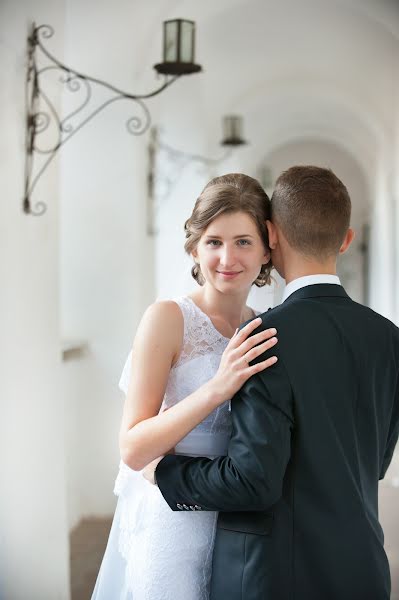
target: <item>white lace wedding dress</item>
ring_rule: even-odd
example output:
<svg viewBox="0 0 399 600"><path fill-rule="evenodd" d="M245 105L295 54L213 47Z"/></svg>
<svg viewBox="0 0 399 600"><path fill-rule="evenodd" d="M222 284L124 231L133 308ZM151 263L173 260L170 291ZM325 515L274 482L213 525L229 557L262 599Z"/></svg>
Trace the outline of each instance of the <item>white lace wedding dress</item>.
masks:
<svg viewBox="0 0 399 600"><path fill-rule="evenodd" d="M121 463L114 491L119 498L107 547L91 600L207 600L209 596L209 586L217 513L213 512L187 511L175 512L170 509L158 488L147 482L140 472L135 472ZM175 300L181 309L184 319L184 338L180 357L171 370L161 410L168 408L185 398L213 376L217 370L221 356L228 342L215 328L207 315L202 312L190 298L185 297ZM181 441L175 448L176 453L197 456L216 456L226 454L231 431L231 424L228 402L216 410ZM130 355L120 379L120 387L126 394L130 376Z"/></svg>

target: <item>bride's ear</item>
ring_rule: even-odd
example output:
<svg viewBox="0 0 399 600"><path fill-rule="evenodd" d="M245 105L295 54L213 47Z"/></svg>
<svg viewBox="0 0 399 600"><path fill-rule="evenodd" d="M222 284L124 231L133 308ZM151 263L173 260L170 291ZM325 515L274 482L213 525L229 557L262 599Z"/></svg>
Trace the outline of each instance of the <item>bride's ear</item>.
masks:
<svg viewBox="0 0 399 600"><path fill-rule="evenodd" d="M264 259L262 263L262 264L266 264L270 261L271 257L271 253L270 250L266 250L264 254Z"/></svg>

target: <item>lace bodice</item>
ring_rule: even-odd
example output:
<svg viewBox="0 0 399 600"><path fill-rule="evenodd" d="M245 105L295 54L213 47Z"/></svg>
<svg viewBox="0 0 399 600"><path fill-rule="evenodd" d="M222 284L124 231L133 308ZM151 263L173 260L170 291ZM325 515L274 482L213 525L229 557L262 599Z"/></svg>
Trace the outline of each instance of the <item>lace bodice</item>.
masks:
<svg viewBox="0 0 399 600"><path fill-rule="evenodd" d="M184 322L184 332L181 354L173 368L176 369L188 362L197 358L202 357L210 353L219 356L219 360L229 340L218 332L210 319L194 302L190 297L184 297L174 301L179 305L183 314Z"/></svg>
<svg viewBox="0 0 399 600"><path fill-rule="evenodd" d="M217 371L221 356L229 340L218 332L207 315L201 311L194 301L187 297L183 297L174 300L179 306L182 312L184 321L184 331L182 348L179 358L171 370L161 407L161 411L174 405L189 395L210 379ZM231 418L227 401L213 412L177 445L175 449L176 453L185 454L214 456L226 454L228 442L231 434ZM120 388L126 393L130 377L130 364L131 356L129 355L120 380Z"/></svg>
<svg viewBox="0 0 399 600"><path fill-rule="evenodd" d="M121 462L114 490L119 499L106 551L92 600L107 600L111 598L153 600L209 600L209 589L217 516L217 512L203 511L172 511L164 499L159 488L149 484L140 472L134 471ZM175 300L181 310L184 321L183 343L180 356L170 372L160 411L176 404L196 390L216 373L223 352L228 342L215 328L207 315L202 312L190 298L184 297ZM211 414L182 440L175 448L175 452L181 454L213 457L226 454L231 431L229 406L227 402ZM120 380L120 387L126 394L130 378L131 355L129 355ZM178 568L184 556L184 568Z"/></svg>

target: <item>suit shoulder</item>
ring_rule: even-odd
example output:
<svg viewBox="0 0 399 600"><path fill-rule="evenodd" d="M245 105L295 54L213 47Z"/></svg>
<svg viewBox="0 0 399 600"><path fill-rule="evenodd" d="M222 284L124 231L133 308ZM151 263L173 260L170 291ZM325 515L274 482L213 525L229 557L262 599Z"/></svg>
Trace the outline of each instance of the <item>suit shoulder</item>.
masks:
<svg viewBox="0 0 399 600"><path fill-rule="evenodd" d="M273 324L277 322L281 319L284 319L286 315L290 313L293 309L295 312L295 308L292 303L283 303L276 306L277 307L270 308L266 311L258 316L262 319L262 323L264 327L276 326Z"/></svg>
<svg viewBox="0 0 399 600"><path fill-rule="evenodd" d="M399 337L399 327L389 319L369 307L356 302L352 300L354 307L363 312L364 316L370 320L376 323L380 326L390 331L395 336Z"/></svg>

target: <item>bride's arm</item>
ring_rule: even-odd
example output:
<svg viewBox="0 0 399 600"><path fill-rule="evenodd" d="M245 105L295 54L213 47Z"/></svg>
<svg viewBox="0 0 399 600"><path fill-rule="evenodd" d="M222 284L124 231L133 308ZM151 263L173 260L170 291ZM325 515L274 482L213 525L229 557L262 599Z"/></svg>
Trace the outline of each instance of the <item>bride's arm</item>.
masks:
<svg viewBox="0 0 399 600"><path fill-rule="evenodd" d="M153 460L169 451L216 408L231 397L252 374L266 368L275 362L271 359L250 367L242 356L246 354L248 362L275 344L272 330L247 338L250 332L254 331L259 324L257 320L251 322L230 341L222 357L221 364L215 377L178 403L166 411L159 413L166 387L171 367L178 357L182 346L184 322L180 309L175 302L160 302L149 307L142 319L133 345L130 383L126 397L119 438L121 458L131 469L140 470Z"/></svg>
<svg viewBox="0 0 399 600"><path fill-rule="evenodd" d="M184 324L181 311L176 303L167 301L154 304L147 309L140 324L133 344L130 381L126 397L120 432L120 450L122 461L135 470L140 470L155 458L168 452L217 406L217 400L211 390L206 388L190 396L167 411L159 413L171 368L179 356L182 344Z"/></svg>

